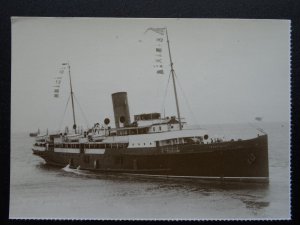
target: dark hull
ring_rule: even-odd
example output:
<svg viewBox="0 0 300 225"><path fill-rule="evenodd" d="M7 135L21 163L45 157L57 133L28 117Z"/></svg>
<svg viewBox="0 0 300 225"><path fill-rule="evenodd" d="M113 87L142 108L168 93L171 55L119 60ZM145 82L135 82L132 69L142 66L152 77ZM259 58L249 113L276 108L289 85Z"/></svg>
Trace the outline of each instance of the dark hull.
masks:
<svg viewBox="0 0 300 225"><path fill-rule="evenodd" d="M74 168L80 167L80 169L104 172L131 173L136 174L159 175L179 177L184 177L208 179L234 180L243 181L268 182L269 177L268 154L268 145L267 134L250 140L227 142L208 144L191 144L143 149L106 149L104 154L85 154L82 148L80 153L60 153L49 150L47 151L33 151L33 153L43 158L49 164L64 167L68 165Z"/></svg>

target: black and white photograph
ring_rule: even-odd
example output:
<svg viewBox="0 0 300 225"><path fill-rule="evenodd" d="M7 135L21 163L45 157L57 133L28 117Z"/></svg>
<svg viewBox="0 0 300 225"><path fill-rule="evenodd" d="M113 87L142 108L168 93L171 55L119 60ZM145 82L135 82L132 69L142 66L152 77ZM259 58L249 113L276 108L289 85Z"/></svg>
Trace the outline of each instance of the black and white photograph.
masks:
<svg viewBox="0 0 300 225"><path fill-rule="evenodd" d="M9 219L134 220L285 220L291 218L290 123L290 87L291 21L281 19L205 19L147 18L11 17L11 134Z"/></svg>

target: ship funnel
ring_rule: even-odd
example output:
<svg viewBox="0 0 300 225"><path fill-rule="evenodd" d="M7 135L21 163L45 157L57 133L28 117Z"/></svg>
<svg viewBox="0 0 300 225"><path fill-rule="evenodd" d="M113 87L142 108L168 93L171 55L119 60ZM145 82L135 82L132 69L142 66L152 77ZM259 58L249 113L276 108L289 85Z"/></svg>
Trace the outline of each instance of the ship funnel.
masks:
<svg viewBox="0 0 300 225"><path fill-rule="evenodd" d="M125 126L129 125L131 123L130 120L129 106L128 105L127 92L118 92L112 94L112 98L114 114L116 128L120 128L120 123L124 125Z"/></svg>

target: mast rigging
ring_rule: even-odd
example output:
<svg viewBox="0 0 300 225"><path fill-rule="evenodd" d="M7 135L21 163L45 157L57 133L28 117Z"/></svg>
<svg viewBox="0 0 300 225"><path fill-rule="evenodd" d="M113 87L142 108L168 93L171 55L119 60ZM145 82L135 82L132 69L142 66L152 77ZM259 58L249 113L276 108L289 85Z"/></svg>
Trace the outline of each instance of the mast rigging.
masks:
<svg viewBox="0 0 300 225"><path fill-rule="evenodd" d="M169 41L167 29L165 26L167 40L168 48L170 63L172 77L174 92L176 104L177 112L178 119L179 125L180 130L182 130L181 118L180 115L179 104L177 94L175 79L175 75L173 65L171 54L170 46Z"/></svg>
<svg viewBox="0 0 300 225"><path fill-rule="evenodd" d="M70 88L70 93L72 106L73 120L73 128L76 134L76 126L77 128L76 123L75 115L74 104L74 98L73 100L74 96L72 87L71 74L70 69L70 65L69 63L65 63L62 65L67 65L68 67L69 78Z"/></svg>

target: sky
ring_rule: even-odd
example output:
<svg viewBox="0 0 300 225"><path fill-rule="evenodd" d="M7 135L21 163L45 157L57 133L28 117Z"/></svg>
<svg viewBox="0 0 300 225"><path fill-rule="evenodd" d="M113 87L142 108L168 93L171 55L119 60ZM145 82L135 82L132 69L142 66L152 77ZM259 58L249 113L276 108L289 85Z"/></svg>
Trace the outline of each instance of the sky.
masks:
<svg viewBox="0 0 300 225"><path fill-rule="evenodd" d="M63 62L70 62L72 81L75 98L75 110L77 125L86 127L98 122L103 123L104 118L110 118L113 128L114 122L111 94L115 92L126 91L128 95L129 109L132 121L135 114L155 112L159 112L168 116L176 115L176 108L172 83L169 79L170 65L165 37L151 31L145 32L148 27L167 27L170 41L171 52L174 65L179 104L181 116L189 124L199 124L247 123L255 121L255 117L262 117L264 122L288 122L290 117L290 20L203 19L145 19L123 18L58 18L14 17L12 21L12 58L11 91L11 132L32 132L38 129L60 130L66 126L73 127L71 104L66 105L70 93L68 76L63 74L59 98L53 98L55 77L59 76L59 71ZM161 46L164 75L157 74L154 66L157 58L155 50L158 43L155 39L163 37L163 41Z"/></svg>

